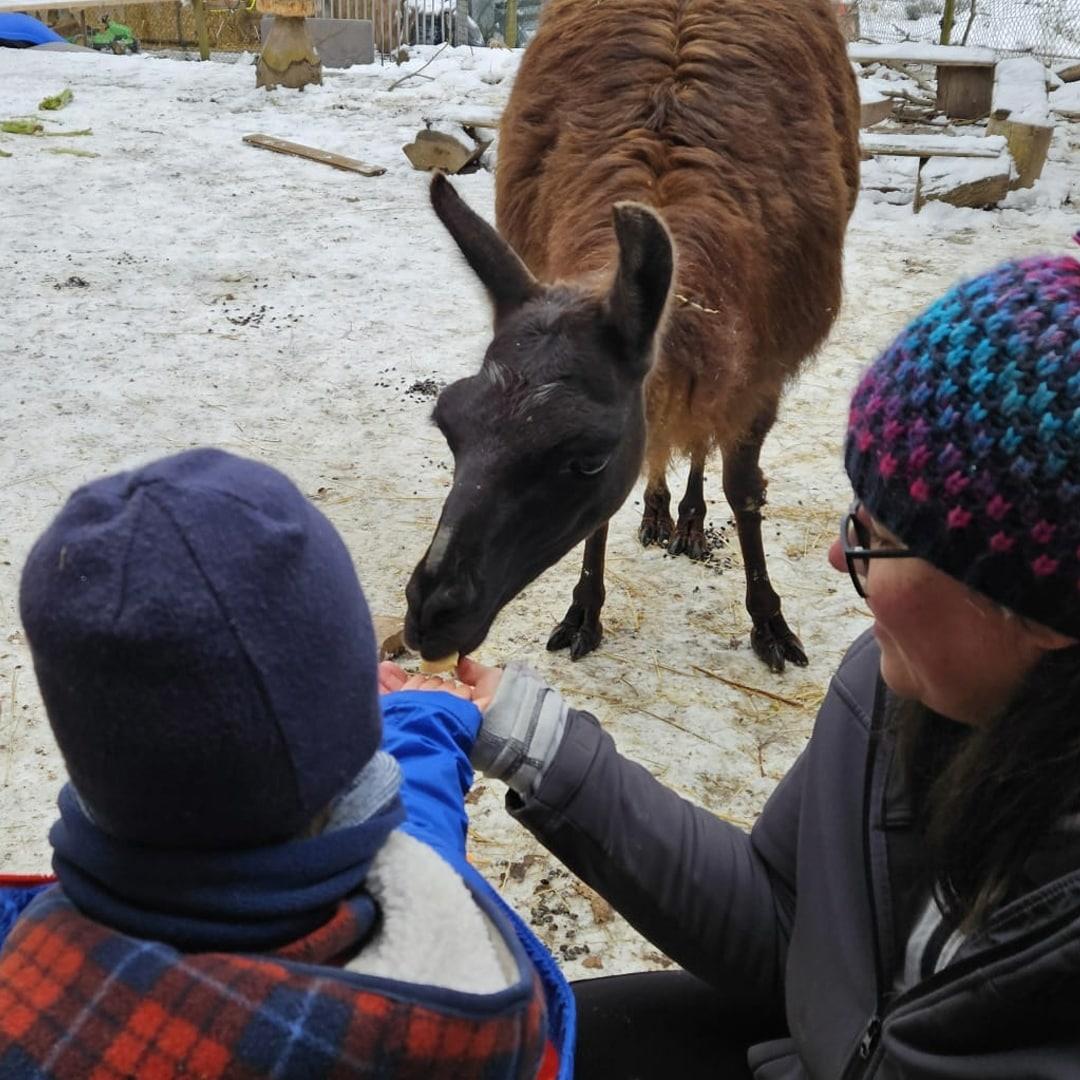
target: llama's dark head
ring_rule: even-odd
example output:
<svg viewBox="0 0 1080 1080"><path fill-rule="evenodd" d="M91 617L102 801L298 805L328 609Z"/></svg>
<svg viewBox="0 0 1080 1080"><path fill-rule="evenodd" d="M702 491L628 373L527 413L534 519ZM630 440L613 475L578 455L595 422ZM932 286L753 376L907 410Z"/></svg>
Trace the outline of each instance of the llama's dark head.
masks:
<svg viewBox="0 0 1080 1080"><path fill-rule="evenodd" d="M495 309L494 335L478 373L449 384L438 397L433 416L454 457L454 477L434 537L408 583L406 640L427 659L473 650L484 640L498 612L523 588L618 511L639 475L644 449L643 381L650 367L673 276L673 248L668 232L656 214L640 204L618 203L613 212L619 262L606 293L570 284L540 284L496 231L469 208L441 174L431 184L433 207L488 291Z"/></svg>

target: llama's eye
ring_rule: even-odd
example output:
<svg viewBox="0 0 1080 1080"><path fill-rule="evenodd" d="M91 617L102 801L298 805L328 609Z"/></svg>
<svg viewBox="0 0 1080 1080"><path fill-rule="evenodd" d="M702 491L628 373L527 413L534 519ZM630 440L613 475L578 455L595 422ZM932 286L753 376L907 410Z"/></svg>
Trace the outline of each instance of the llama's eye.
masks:
<svg viewBox="0 0 1080 1080"><path fill-rule="evenodd" d="M571 461L570 466L571 470L581 476L588 477L597 475L605 469L610 460L610 455L602 457L593 457L577 459Z"/></svg>

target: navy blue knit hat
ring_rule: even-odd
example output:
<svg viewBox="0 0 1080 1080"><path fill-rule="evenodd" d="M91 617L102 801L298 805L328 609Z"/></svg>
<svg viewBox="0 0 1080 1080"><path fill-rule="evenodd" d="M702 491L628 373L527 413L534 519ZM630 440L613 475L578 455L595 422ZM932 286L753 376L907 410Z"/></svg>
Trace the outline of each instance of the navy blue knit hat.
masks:
<svg viewBox="0 0 1080 1080"><path fill-rule="evenodd" d="M48 717L75 787L98 825L119 838L158 847L216 849L253 846L295 836L344 789L375 753L381 739L376 647L369 613L349 555L333 526L286 477L269 466L202 448L90 483L76 491L32 549L22 574L20 607Z"/></svg>

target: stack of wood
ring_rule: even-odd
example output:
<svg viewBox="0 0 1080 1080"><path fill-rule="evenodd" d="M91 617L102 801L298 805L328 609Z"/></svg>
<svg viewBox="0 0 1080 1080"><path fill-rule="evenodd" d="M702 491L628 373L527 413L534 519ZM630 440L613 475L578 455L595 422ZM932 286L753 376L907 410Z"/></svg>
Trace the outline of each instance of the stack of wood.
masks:
<svg viewBox="0 0 1080 1080"><path fill-rule="evenodd" d="M1068 80L1080 80L1080 64L1072 63L1053 73L1031 56L997 59L987 50L900 43L894 46L857 44L849 47L849 57L861 65L879 64L891 67L935 64L937 73L936 100L920 101L923 124L878 137L863 137L864 156L917 156L915 211L928 201L942 201L958 206L993 207L1012 190L1032 187L1040 177L1052 142L1055 115L1069 117L1073 99ZM946 121L941 115L987 121L984 135L948 135L935 128ZM911 119L904 104L898 104L891 120ZM921 83L915 73L909 73L921 88L934 94L934 86ZM1076 96L1076 113L1080 119L1080 92ZM864 115L869 94L863 90Z"/></svg>
<svg viewBox="0 0 1080 1080"><path fill-rule="evenodd" d="M1056 115L1068 120L1080 121L1080 61L1060 65L1054 72L1054 80L1049 97L1050 108Z"/></svg>

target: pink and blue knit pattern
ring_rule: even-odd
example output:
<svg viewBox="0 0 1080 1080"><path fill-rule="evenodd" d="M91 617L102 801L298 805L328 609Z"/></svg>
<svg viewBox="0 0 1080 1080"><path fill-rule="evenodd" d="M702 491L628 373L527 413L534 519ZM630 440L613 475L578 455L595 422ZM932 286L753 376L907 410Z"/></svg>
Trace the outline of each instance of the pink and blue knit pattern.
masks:
<svg viewBox="0 0 1080 1080"><path fill-rule="evenodd" d="M916 319L869 369L855 392L850 413L845 464L856 492L873 513L919 555L1014 610L1071 634L1080 634L1080 263L1069 257L1038 257L1010 262L954 288Z"/></svg>

